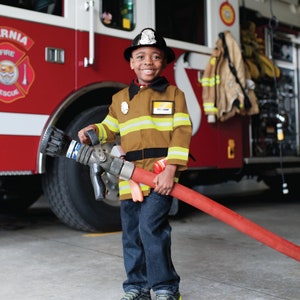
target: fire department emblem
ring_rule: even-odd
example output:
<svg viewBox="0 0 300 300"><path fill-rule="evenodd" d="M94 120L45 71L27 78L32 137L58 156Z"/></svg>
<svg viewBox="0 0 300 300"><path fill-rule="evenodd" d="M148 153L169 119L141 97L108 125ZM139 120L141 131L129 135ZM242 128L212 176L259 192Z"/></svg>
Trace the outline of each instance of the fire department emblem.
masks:
<svg viewBox="0 0 300 300"><path fill-rule="evenodd" d="M32 84L34 80L34 72L31 65L28 57L25 52L19 49L10 43L5 42L0 44L0 101L7 103L12 103L18 99L23 98L27 95Z"/></svg>
<svg viewBox="0 0 300 300"><path fill-rule="evenodd" d="M127 114L129 110L129 107L127 102L123 101L121 104L121 110L123 114Z"/></svg>
<svg viewBox="0 0 300 300"><path fill-rule="evenodd" d="M222 3L220 7L220 16L223 23L228 26L232 26L234 24L235 20L235 11L232 5L227 1L226 1Z"/></svg>

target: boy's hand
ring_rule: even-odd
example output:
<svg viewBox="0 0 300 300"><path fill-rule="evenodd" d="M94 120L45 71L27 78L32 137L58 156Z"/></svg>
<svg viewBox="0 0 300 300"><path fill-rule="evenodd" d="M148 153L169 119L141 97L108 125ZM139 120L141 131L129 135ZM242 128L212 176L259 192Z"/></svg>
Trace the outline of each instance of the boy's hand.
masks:
<svg viewBox="0 0 300 300"><path fill-rule="evenodd" d="M96 133L98 137L99 132L98 134L98 129L96 125L92 124L93 125L87 125L89 126L85 127L78 132L78 137L80 141L80 143L85 144L86 144L90 145L91 143L91 142L88 136L86 136L86 132L89 130L94 130Z"/></svg>
<svg viewBox="0 0 300 300"><path fill-rule="evenodd" d="M155 184L155 188L154 191L163 195L169 195L171 192L174 185L174 179L177 166L175 165L167 165L165 169L159 174L154 178L153 183Z"/></svg>

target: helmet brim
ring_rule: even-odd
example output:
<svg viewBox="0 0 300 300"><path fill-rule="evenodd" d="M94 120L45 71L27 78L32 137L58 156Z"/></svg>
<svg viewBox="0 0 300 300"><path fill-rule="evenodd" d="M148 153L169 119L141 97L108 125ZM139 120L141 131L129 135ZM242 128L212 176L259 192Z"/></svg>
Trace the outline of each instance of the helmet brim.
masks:
<svg viewBox="0 0 300 300"><path fill-rule="evenodd" d="M124 52L124 57L129 63L131 56L132 58L132 52L137 49L143 47L155 47L164 51L166 59L167 59L167 64L168 64L175 60L175 54L173 50L167 46L162 48L156 44L151 44L153 45L140 45L128 47Z"/></svg>

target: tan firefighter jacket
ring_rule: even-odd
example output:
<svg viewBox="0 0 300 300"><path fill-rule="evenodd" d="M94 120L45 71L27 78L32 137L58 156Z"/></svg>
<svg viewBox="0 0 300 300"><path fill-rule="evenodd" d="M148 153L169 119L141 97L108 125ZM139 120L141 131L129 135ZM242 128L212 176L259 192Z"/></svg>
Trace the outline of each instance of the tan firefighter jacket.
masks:
<svg viewBox="0 0 300 300"><path fill-rule="evenodd" d="M130 161L134 161L135 166L149 171L153 171L153 163L164 157L167 157L167 164L176 164L178 172L186 169L188 159L191 134L191 124L183 92L175 86L169 84L165 77L161 77L148 87L139 87L132 82L129 88L125 88L113 96L112 103L109 109L109 113L102 123L96 124L99 130L99 139L103 142L112 142L116 140L117 135L120 135L121 145L126 154L126 159ZM120 200L132 198L128 181L120 180L119 186ZM145 185L139 184L145 197L150 191L150 187Z"/></svg>
<svg viewBox="0 0 300 300"><path fill-rule="evenodd" d="M251 80L249 71L247 69L242 56L241 49L232 35L229 31L225 31L224 33L230 59L236 70L236 72L242 86L249 97L250 103L245 103L245 98L242 90L231 70L225 54L223 44L221 38L218 39L212 53L201 80L202 86L202 93L204 110L206 115L209 116L213 115L222 122L237 114L250 115L258 113L258 106L256 97L254 91L254 82Z"/></svg>

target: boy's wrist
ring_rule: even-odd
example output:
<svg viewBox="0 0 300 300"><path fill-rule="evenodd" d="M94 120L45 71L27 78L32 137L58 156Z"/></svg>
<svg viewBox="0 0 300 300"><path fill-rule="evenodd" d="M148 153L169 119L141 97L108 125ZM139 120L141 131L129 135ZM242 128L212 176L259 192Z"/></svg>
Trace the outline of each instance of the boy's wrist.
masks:
<svg viewBox="0 0 300 300"><path fill-rule="evenodd" d="M169 172L172 172L174 175L177 169L177 165L169 164L168 166L167 164L165 170Z"/></svg>

